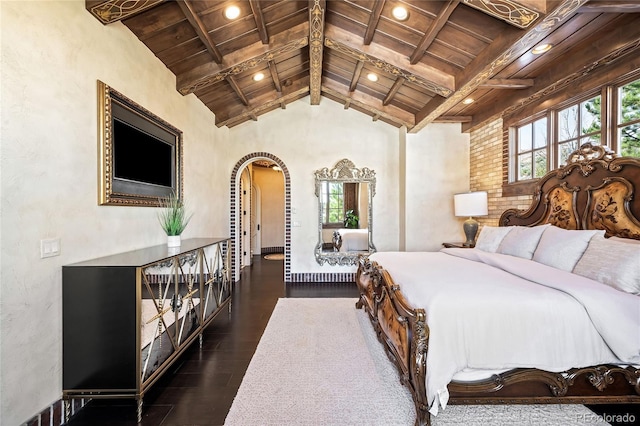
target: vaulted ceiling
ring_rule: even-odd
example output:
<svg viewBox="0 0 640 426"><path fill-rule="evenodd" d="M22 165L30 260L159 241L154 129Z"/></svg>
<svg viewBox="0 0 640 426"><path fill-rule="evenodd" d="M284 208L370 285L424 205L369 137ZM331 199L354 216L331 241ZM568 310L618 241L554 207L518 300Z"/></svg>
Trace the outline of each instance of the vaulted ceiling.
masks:
<svg viewBox="0 0 640 426"><path fill-rule="evenodd" d="M326 102L336 102L381 121L416 132L432 122L461 122L467 130L573 84L595 70L629 55L637 55L640 48L640 1L558 0L232 0L86 0L86 9L106 25L121 20L176 76L177 90L184 95L193 93L214 113L216 126L233 127L308 96L311 106ZM226 8L232 5L239 7L239 15L235 20L224 17ZM403 6L408 13L405 20L393 18L393 8ZM544 54L533 54L532 49L541 44L550 44L553 48ZM253 79L259 73L265 77L261 80Z"/></svg>

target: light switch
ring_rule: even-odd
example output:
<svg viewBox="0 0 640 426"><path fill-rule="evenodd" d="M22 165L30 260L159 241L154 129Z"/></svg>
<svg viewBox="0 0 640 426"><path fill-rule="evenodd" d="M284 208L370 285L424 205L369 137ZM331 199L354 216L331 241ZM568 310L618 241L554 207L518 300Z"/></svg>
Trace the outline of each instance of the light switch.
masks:
<svg viewBox="0 0 640 426"><path fill-rule="evenodd" d="M43 239L40 241L41 245L41 258L51 257L60 255L61 246L59 238L54 238L52 239Z"/></svg>

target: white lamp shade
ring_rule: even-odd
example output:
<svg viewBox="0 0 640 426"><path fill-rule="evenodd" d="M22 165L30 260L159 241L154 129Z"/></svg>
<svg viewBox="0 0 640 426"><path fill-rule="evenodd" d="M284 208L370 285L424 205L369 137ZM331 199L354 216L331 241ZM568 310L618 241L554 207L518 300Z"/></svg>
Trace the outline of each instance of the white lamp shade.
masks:
<svg viewBox="0 0 640 426"><path fill-rule="evenodd" d="M454 202L455 216L462 216L467 217L488 215L488 206L487 191L478 191L476 192L472 192L457 194L454 195Z"/></svg>

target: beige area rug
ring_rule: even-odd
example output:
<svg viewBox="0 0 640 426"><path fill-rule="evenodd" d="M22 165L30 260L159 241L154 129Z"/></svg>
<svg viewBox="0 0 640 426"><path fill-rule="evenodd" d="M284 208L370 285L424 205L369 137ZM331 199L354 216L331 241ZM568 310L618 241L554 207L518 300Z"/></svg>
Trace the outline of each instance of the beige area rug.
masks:
<svg viewBox="0 0 640 426"><path fill-rule="evenodd" d="M326 425L409 426L415 423L415 410L409 391L400 384L396 368L387 357L364 311L354 309L356 299L337 298L323 299L284 298L279 299L242 382L225 422L225 426L272 425ZM599 421L599 417L582 405L523 405L486 406L449 406L431 421L434 426L539 425L565 426L582 425Z"/></svg>
<svg viewBox="0 0 640 426"><path fill-rule="evenodd" d="M272 254L268 254L264 256L264 259L269 260L284 260L284 254L280 253L276 253Z"/></svg>

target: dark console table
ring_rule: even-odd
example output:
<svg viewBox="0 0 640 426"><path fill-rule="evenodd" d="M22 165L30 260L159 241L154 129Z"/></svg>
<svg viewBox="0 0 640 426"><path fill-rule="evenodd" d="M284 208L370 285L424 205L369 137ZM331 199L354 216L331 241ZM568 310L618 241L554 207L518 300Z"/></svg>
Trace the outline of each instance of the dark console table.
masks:
<svg viewBox="0 0 640 426"><path fill-rule="evenodd" d="M70 417L70 400L77 397L88 398L136 398L138 422L142 419L142 401L145 393L197 337L202 345L202 331L225 306L230 306L231 286L229 260L230 239L226 238L197 238L184 240L179 248L174 249L161 245L63 266L63 398L65 402L65 419Z"/></svg>

